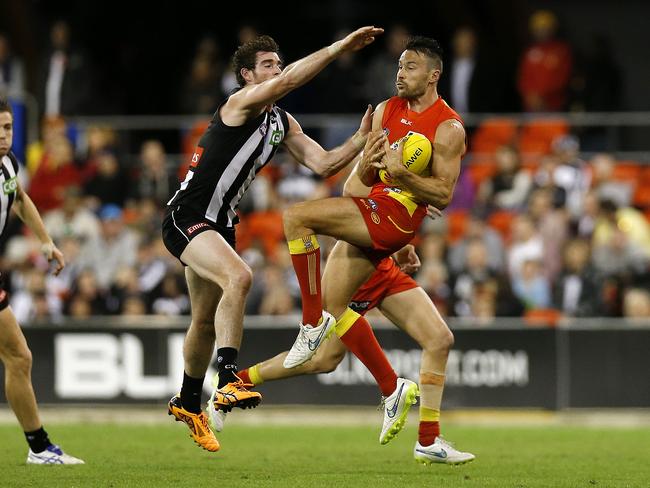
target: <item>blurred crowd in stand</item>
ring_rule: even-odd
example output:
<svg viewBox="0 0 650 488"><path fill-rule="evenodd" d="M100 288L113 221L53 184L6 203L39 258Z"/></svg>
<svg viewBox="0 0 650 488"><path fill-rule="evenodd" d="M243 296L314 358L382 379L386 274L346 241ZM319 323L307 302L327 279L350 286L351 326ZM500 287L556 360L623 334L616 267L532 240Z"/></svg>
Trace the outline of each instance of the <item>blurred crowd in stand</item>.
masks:
<svg viewBox="0 0 650 488"><path fill-rule="evenodd" d="M554 322L561 317L650 317L650 197L642 190L650 185L650 168L631 161L619 161L604 151L586 160L581 159L581 144L598 149L598 138L589 133L572 134L565 122L549 120L522 125L497 119L469 132L469 147L453 202L440 219L427 221L414 242L423 265L415 277L445 316L471 318L481 325L501 316ZM162 139L145 139L135 155L126 149L120 134L110 126L96 125L79 132L66 118L92 112L92 78L84 51L74 49L68 25L60 21L52 26L50 46L43 59L38 100L43 116L39 140L27 146L20 180L42 213L47 228L65 255L68 265L58 278L48 274L36 241L13 219L6 234L0 265L16 316L21 324L40 320L56 323L66 316L81 318L97 315L182 315L190 313L182 266L167 252L159 236L164 207L186 173L188 157L205 122L181 136L184 155L169 154ZM439 92L461 113L526 111L536 112L617 110L621 74L605 38L594 38L593 52L578 53L558 35L558 19L549 11L538 11L530 17L530 44L522 49L519 66L507 67L480 40L480 33L470 26L459 26L451 39ZM242 217L238 230L238 250L254 271L254 284L247 303L247 314L287 314L300 310L300 294L283 237L282 210L295 202L340 194L346 173L322 181L282 151L258 176L239 207ZM299 113L355 113L393 94L396 62L410 33L404 25L394 25L384 35L384 49L368 60L352 53L340 57L298 95L287 100L287 108ZM180 91L177 95L177 113L210 115L237 83L217 39L207 36L198 41ZM25 90L25 72L6 35L0 34L0 94L14 96ZM334 125L316 135L326 148L341 142L356 129ZM257 34L249 25L240 30L240 44ZM334 242L323 239L324 259Z"/></svg>

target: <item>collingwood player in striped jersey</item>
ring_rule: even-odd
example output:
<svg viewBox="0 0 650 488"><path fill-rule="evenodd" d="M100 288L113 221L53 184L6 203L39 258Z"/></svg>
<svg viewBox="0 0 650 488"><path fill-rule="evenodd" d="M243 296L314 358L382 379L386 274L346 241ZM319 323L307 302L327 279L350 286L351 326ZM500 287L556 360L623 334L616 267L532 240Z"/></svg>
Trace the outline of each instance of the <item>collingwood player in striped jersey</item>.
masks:
<svg viewBox="0 0 650 488"><path fill-rule="evenodd" d="M217 341L219 384L211 400L216 408L227 411L235 407L256 407L261 400L261 394L251 391L236 375L236 360L241 341L245 300L252 281L251 270L235 251L235 230L237 205L258 171L271 159L280 144L284 145L297 161L324 177L334 174L347 165L361 151L371 127L371 107L366 111L358 131L342 145L328 152L303 132L297 121L289 114L275 105L276 101L310 80L343 52L360 50L372 42L384 30L370 26L358 29L342 39L283 68L277 44L269 36L260 36L239 47L232 60L240 88L219 106L193 155L187 175L168 205L163 227L163 240L169 251L185 265L192 312L192 320L184 343L184 376L180 395L173 396L168 405L168 413L187 424L195 441L209 451L219 450L219 444L210 429L200 403L204 378Z"/></svg>
<svg viewBox="0 0 650 488"><path fill-rule="evenodd" d="M41 422L31 380L32 356L20 327L9 305L8 293L2 288L2 281L0 276L0 359L4 365L5 383L5 393L8 401L25 433L29 448L27 464L83 464L83 461L65 453L56 445L52 444ZM42 243L41 250L49 261L55 261L54 275L58 274L65 265L63 255L57 248L48 234L34 204L18 182L17 175L19 168L18 160L11 151L13 139L13 112L7 100L0 100L0 237L6 228L11 208Z"/></svg>

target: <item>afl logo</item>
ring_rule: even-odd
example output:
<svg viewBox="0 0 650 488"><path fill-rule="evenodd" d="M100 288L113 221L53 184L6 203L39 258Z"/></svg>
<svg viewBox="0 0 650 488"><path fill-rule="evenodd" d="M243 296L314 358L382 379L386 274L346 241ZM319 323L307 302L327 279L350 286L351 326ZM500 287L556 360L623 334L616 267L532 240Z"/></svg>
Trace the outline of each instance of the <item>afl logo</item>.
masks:
<svg viewBox="0 0 650 488"><path fill-rule="evenodd" d="M375 211L371 212L371 219L375 224L379 224L381 221L380 217L379 216Z"/></svg>

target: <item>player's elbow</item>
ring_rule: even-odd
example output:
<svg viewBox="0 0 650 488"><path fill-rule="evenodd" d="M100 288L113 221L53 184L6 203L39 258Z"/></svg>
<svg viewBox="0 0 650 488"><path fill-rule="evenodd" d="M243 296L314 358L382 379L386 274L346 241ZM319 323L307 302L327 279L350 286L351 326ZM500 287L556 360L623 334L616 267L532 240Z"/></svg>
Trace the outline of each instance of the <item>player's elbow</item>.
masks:
<svg viewBox="0 0 650 488"><path fill-rule="evenodd" d="M451 202L451 194L444 194L439 196L433 204L434 206L440 210L444 210Z"/></svg>

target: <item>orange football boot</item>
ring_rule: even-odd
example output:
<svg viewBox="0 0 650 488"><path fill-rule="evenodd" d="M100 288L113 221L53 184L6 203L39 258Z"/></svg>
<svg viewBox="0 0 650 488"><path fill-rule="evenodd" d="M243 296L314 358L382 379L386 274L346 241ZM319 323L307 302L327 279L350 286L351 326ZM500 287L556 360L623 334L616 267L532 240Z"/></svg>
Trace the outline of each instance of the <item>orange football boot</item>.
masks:
<svg viewBox="0 0 650 488"><path fill-rule="evenodd" d="M254 385L250 383L245 383L237 377L237 381L228 383L224 386L213 393L213 402L215 409L230 412L234 407L243 408L254 408L260 404L262 397L260 393L248 390L248 388L252 388Z"/></svg>
<svg viewBox="0 0 650 488"><path fill-rule="evenodd" d="M208 419L205 413L201 412L197 414L188 411L183 408L181 404L180 395L178 394L171 398L168 404L168 414L174 416L176 421L181 421L185 423L190 430L190 434L193 439L199 446L208 451L214 452L220 450L220 444L211 430L208 423Z"/></svg>

